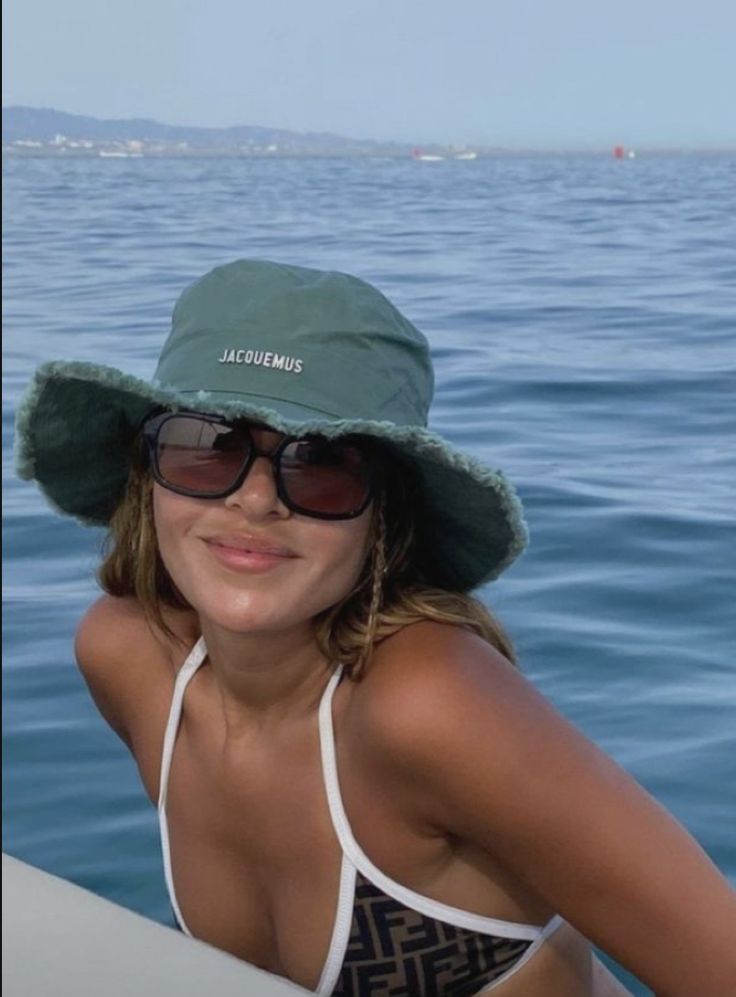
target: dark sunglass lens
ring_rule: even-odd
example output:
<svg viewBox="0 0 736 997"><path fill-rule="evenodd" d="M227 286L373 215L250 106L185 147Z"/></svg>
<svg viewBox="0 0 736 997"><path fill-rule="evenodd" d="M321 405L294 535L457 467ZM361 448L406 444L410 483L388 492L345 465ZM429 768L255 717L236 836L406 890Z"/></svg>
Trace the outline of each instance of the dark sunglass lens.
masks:
<svg viewBox="0 0 736 997"><path fill-rule="evenodd" d="M184 415L172 417L164 421L159 430L156 451L159 474L164 482L174 487L203 494L218 494L230 487L237 478L249 454L249 439L246 433L237 428L199 418Z"/></svg>
<svg viewBox="0 0 736 997"><path fill-rule="evenodd" d="M289 443L281 455L280 470L283 486L290 501L303 510L328 515L348 515L356 512L364 506L370 491L372 473L370 462L359 446L315 438L307 438Z"/></svg>

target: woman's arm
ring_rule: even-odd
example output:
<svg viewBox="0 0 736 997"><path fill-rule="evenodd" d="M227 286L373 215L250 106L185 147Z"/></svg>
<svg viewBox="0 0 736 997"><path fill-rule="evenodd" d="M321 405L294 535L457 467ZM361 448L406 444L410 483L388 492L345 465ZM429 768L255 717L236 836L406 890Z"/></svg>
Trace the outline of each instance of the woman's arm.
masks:
<svg viewBox="0 0 736 997"><path fill-rule="evenodd" d="M135 713L136 688L134 678L139 658L141 631L141 613L136 614L132 601L103 596L89 608L78 626L75 638L75 654L77 663L99 712L128 748L132 750L131 723Z"/></svg>
<svg viewBox="0 0 736 997"><path fill-rule="evenodd" d="M522 879L557 912L663 997L732 997L736 992L736 896L703 851L679 824L632 779L564 720L498 652L476 637L456 628L423 622L396 635L389 661L379 662L364 680L372 684L370 725L388 771L422 797L428 816L449 834L482 847Z"/></svg>

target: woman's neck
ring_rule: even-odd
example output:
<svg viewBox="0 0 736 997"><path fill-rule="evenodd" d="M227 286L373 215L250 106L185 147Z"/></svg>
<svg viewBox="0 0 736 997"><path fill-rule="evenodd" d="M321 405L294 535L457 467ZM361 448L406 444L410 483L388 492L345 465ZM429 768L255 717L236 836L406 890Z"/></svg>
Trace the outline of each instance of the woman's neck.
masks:
<svg viewBox="0 0 736 997"><path fill-rule="evenodd" d="M314 713L329 677L328 662L318 648L311 625L273 633L255 633L237 634L209 625L203 620L202 631L206 643L211 671L221 696L228 736Z"/></svg>

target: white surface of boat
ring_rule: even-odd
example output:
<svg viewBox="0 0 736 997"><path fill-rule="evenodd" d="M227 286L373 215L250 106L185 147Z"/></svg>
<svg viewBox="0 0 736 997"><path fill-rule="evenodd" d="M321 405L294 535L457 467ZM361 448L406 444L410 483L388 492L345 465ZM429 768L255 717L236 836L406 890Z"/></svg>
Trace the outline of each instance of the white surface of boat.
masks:
<svg viewBox="0 0 736 997"><path fill-rule="evenodd" d="M204 994L222 997L297 997L309 992L205 944L123 908L70 883L4 854L2 861L3 890L2 971L3 997L148 997L200 997Z"/></svg>

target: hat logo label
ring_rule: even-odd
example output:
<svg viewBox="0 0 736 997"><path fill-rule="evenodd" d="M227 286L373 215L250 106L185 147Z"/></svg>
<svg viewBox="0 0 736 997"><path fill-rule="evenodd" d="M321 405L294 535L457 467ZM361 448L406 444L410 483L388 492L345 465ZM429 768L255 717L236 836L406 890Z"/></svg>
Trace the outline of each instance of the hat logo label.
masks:
<svg viewBox="0 0 736 997"><path fill-rule="evenodd" d="M225 348L222 356L218 358L218 363L235 364L240 364L266 367L298 374L302 372L304 361L300 358L296 358L272 352L260 350Z"/></svg>

